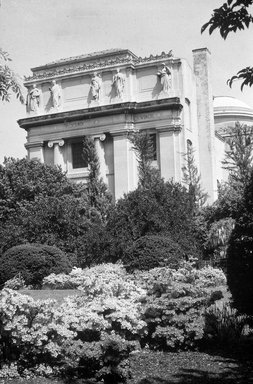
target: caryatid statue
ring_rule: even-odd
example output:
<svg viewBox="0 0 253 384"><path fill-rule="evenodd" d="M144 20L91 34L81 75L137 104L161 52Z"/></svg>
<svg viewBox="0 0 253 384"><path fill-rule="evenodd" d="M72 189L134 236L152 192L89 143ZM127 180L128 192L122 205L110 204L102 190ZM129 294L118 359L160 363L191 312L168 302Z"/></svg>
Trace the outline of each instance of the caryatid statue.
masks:
<svg viewBox="0 0 253 384"><path fill-rule="evenodd" d="M92 100L99 101L100 97L101 88L102 82L101 76L95 72L91 80L90 88L91 92Z"/></svg>
<svg viewBox="0 0 253 384"><path fill-rule="evenodd" d="M42 105L42 95L41 90L36 87L36 84L33 84L31 89L28 93L27 98L27 111L30 112L38 112Z"/></svg>
<svg viewBox="0 0 253 384"><path fill-rule="evenodd" d="M117 71L113 78L113 86L115 90L115 95L121 99L122 99L124 89L125 85L125 78L118 68Z"/></svg>
<svg viewBox="0 0 253 384"><path fill-rule="evenodd" d="M57 109L61 106L62 100L62 94L60 86L57 84L55 80L53 80L52 83L52 87L50 88L49 89L51 93L52 103L52 108Z"/></svg>
<svg viewBox="0 0 253 384"><path fill-rule="evenodd" d="M169 69L165 64L166 63L162 63L162 68L159 72L158 70L157 76L160 78L162 89L165 93L169 93L169 92L171 89L171 73Z"/></svg>

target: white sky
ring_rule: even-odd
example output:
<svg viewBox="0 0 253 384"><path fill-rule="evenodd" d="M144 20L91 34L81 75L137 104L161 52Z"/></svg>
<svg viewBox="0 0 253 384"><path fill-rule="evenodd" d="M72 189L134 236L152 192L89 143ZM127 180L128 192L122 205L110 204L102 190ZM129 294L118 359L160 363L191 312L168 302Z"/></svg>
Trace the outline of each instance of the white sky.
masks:
<svg viewBox="0 0 253 384"><path fill-rule="evenodd" d="M213 87L213 95L229 95L237 97L253 107L253 88L247 88L241 93L239 84L233 86L232 91L226 84L226 80L244 67L253 65L253 41L252 36L253 26L248 30L229 35L225 42L216 31L210 37L207 31L201 36L200 31L202 25L209 20L213 9L219 7L224 0L43 0L0 0L0 46L10 54L12 60L11 67L21 76L31 74L30 68L44 64L62 58L113 48L128 48L138 56L146 56L159 54L163 51L167 52L172 49L174 56L186 58L192 64L192 49L207 47L212 53ZM19 118L25 117L25 106L20 105L13 96L11 103L0 103L0 163L6 155L18 158L26 156L24 145L26 139L26 132L19 128L16 122Z"/></svg>

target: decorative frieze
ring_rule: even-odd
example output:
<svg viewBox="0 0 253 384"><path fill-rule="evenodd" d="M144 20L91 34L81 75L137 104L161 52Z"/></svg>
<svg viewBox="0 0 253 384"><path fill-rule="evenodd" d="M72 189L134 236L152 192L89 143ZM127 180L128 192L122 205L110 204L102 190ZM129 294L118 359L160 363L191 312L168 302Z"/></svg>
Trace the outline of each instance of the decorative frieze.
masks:
<svg viewBox="0 0 253 384"><path fill-rule="evenodd" d="M172 51L170 51L167 53L163 52L159 55L151 55L145 58L139 57L138 58L134 55L127 54L127 55L113 57L109 59L100 60L96 60L90 63L80 62L78 57L66 59L65 61L52 63L52 66L48 65L49 69L46 69L47 66L42 67L35 68L32 76L25 77L26 82L38 79L45 79L68 74L72 74L80 72L95 71L93 70L101 71L101 70L124 64L132 64L133 66L137 66L141 64L149 63L158 61L162 59L165 60L173 58ZM63 63L69 61L78 61L70 65L64 65Z"/></svg>

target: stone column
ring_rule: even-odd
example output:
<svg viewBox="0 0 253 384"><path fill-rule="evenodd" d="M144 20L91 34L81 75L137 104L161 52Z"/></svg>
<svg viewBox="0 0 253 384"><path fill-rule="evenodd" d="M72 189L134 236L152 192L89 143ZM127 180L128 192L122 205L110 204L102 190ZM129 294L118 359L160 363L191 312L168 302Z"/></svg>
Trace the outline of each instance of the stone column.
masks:
<svg viewBox="0 0 253 384"><path fill-rule="evenodd" d="M49 148L53 148L54 152L54 165L60 166L64 172L66 169L62 148L63 147L65 143L63 139L59 139L61 140L56 140L50 141L48 142L48 146Z"/></svg>
<svg viewBox="0 0 253 384"><path fill-rule="evenodd" d="M159 139L159 161L161 176L167 181L172 179L176 182L180 182L181 178L181 161L180 146L179 137L180 129L165 129L159 131L158 135Z"/></svg>
<svg viewBox="0 0 253 384"><path fill-rule="evenodd" d="M206 47L202 49L193 50L193 56L194 72L196 79L197 110L199 146L199 155L201 179L203 187L209 196L208 202L211 203L217 198L217 184L215 174L215 132L214 123L213 100L212 88L211 69L211 60L210 53Z"/></svg>
<svg viewBox="0 0 253 384"><path fill-rule="evenodd" d="M137 176L137 164L136 157L131 144L125 134L121 134L115 135L115 133L113 137L114 157L114 182L115 198L116 200L123 196L123 194L135 189L138 183Z"/></svg>
<svg viewBox="0 0 253 384"><path fill-rule="evenodd" d="M103 141L104 142L106 138L106 134L102 134L98 137L96 137L94 138L96 151L99 159L100 171L100 175L104 182L107 183L107 178L106 176L107 172L105 158L105 153Z"/></svg>

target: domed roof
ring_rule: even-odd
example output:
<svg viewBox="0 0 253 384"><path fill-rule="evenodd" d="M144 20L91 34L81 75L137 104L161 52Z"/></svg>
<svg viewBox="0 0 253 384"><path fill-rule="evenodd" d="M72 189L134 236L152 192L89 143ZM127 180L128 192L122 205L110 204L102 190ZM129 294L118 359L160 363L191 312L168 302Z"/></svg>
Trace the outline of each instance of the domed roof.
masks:
<svg viewBox="0 0 253 384"><path fill-rule="evenodd" d="M215 114L234 114L245 115L243 114L250 115L248 114L253 115L253 108L252 108L242 101L237 99L237 98L229 96L216 96L213 101L214 113Z"/></svg>

